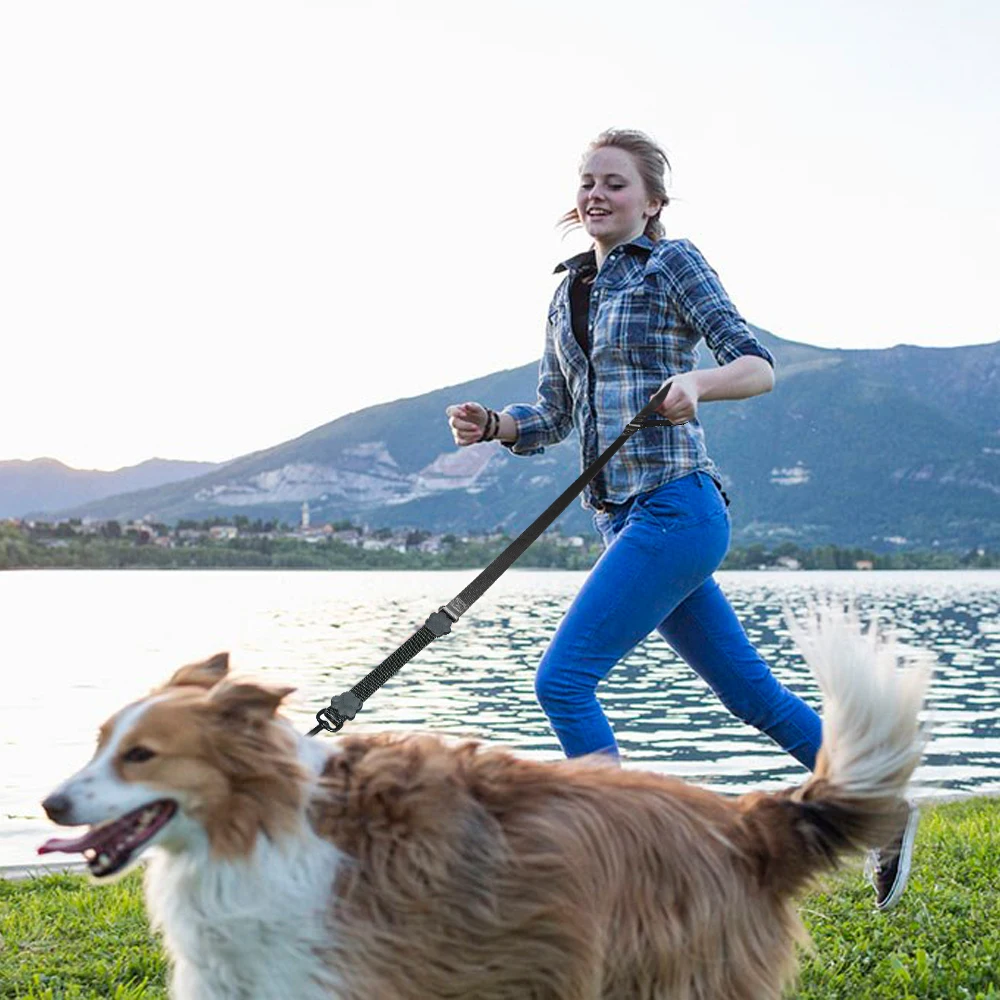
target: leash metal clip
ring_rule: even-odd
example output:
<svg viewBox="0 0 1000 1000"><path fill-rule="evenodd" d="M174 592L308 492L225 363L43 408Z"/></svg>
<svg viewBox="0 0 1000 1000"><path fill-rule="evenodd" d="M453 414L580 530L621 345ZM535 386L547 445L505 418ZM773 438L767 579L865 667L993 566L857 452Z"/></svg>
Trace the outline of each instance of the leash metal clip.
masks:
<svg viewBox="0 0 1000 1000"><path fill-rule="evenodd" d="M343 727L346 721L353 719L362 706L362 700L350 690L332 698L329 706L318 711L315 716L320 727L331 733L339 732Z"/></svg>

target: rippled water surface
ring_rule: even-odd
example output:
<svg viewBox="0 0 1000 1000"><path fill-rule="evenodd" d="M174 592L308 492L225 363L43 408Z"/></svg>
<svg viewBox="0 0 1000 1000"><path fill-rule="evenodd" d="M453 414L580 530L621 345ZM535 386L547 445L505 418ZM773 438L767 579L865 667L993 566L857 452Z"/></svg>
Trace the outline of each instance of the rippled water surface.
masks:
<svg viewBox="0 0 1000 1000"><path fill-rule="evenodd" d="M0 664L5 686L0 708L0 864L32 863L36 846L53 831L37 804L47 791L89 759L98 725L111 713L167 677L177 666L228 648L235 669L296 687L287 712L304 732L314 725L313 713L333 695L350 687L413 633L432 611L462 590L476 571L430 572L0 572ZM933 650L938 662L929 706L935 733L914 783L917 795L1000 790L1000 572L820 573L721 573L718 577L753 640L783 682L818 707L818 691L786 633L782 608L802 608L808 599L853 598L863 615L892 626L905 644ZM352 727L439 730L511 745L526 756L562 756L533 695L533 671L544 648L585 574L511 570L465 614L452 633L429 646L368 702ZM730 716L700 679L654 634L623 660L599 690L629 766L662 770L726 792L776 788L803 779L803 769L762 735Z"/></svg>

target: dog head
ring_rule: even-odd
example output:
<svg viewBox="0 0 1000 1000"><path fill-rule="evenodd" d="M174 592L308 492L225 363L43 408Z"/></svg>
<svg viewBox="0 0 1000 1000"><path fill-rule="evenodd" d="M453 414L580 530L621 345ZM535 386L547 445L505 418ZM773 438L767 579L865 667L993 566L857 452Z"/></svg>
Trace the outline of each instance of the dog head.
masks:
<svg viewBox="0 0 1000 1000"><path fill-rule="evenodd" d="M275 712L292 688L273 689L230 679L227 652L179 669L165 685L119 711L101 726L95 754L87 765L55 789L41 804L50 818L61 826L90 825L90 831L76 839L53 838L39 848L39 854L57 851L84 854L91 874L102 879L124 872L150 845L173 851L201 851L224 857L250 853L259 832L272 838L295 826L302 804L302 771L294 751L295 738L290 727Z"/></svg>

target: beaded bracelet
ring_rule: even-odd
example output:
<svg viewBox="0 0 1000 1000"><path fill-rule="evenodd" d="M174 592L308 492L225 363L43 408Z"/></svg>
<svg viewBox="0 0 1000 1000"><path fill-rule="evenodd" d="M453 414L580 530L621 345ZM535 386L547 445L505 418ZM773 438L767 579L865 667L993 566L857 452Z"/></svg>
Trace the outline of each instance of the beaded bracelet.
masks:
<svg viewBox="0 0 1000 1000"><path fill-rule="evenodd" d="M494 440L499 434L500 416L498 412L486 407L487 418L483 433L479 442L486 442Z"/></svg>

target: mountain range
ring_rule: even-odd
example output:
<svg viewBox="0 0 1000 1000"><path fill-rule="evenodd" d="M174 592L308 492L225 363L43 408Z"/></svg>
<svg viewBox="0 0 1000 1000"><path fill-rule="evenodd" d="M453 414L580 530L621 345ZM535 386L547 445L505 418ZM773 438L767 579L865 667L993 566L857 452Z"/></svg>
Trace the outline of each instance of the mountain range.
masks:
<svg viewBox="0 0 1000 1000"><path fill-rule="evenodd" d="M39 458L30 461L18 460L0 461L0 518L22 516L29 513L69 507L124 493L128 493L198 476L212 471L220 466L216 463L170 460L153 458L136 465L112 471L74 469L52 458Z"/></svg>
<svg viewBox="0 0 1000 1000"><path fill-rule="evenodd" d="M950 348L824 349L754 331L778 359L776 391L747 401L703 403L699 411L709 446L731 496L735 542L859 545L881 551L896 546L957 549L1000 546L1000 343ZM473 399L493 407L535 399L537 362L414 397L377 405L340 417L297 438L176 480L86 501L60 487L38 496L37 509L52 516L130 519L149 515L159 521L236 515L298 522L303 502L308 501L312 523L350 518L373 526L407 526L437 531L522 530L580 473L576 435L534 457L515 457L495 442L456 449L443 413L448 404ZM557 522L565 532L589 531L591 517L576 501ZM0 515L13 508L10 463L0 463Z"/></svg>

